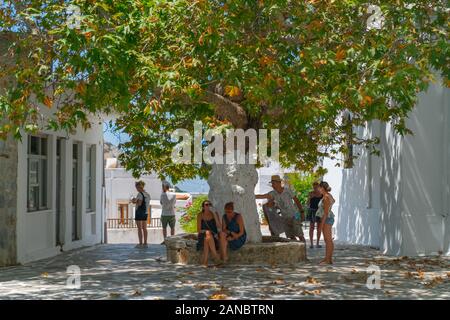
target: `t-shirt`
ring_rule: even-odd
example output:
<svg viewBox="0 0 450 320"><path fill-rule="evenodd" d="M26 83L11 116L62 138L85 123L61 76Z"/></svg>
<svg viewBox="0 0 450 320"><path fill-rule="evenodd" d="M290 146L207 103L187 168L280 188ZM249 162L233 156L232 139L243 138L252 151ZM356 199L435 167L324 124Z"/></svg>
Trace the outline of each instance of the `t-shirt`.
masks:
<svg viewBox="0 0 450 320"><path fill-rule="evenodd" d="M164 216L174 216L175 214L176 194L171 192L162 192L160 199L160 202L162 206L162 211L161 215Z"/></svg>
<svg viewBox="0 0 450 320"><path fill-rule="evenodd" d="M282 192L280 193L274 190L270 191L269 193L272 197L280 210L283 217L294 217L297 212L299 212L298 208L294 202L293 198L295 197L294 193L288 187L284 187Z"/></svg>
<svg viewBox="0 0 450 320"><path fill-rule="evenodd" d="M149 205L151 198L150 200L150 196L147 192L143 191L145 192L141 192L144 194L145 198L145 202L147 213L148 211ZM139 192L136 198L138 200L143 200L143 197L141 193Z"/></svg>

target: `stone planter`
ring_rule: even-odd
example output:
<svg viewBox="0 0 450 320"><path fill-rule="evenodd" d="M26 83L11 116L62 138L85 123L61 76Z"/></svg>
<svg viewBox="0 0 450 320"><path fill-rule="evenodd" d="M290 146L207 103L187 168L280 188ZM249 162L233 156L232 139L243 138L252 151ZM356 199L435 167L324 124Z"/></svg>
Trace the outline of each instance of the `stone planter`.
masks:
<svg viewBox="0 0 450 320"><path fill-rule="evenodd" d="M277 237L263 236L263 243L246 243L240 250L234 251L229 251L229 263L239 265L271 265L294 264L306 261L306 248L304 243ZM169 262L180 264L199 264L202 253L196 250L197 234L180 234L175 236L166 238L165 243L167 251L167 258Z"/></svg>

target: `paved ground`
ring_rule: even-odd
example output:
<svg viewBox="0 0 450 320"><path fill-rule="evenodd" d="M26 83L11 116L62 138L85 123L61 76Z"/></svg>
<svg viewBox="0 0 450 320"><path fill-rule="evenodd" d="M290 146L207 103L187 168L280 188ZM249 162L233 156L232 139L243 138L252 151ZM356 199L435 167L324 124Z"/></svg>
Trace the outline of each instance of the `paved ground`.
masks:
<svg viewBox="0 0 450 320"><path fill-rule="evenodd" d="M43 260L18 267L0 268L0 299L215 299L227 298L232 299L450 299L450 257L405 258L385 257L375 250L361 246L336 245L335 264L331 267L317 265L325 249L308 249L309 262L297 265L261 267L228 266L221 268L203 268L199 266L186 266L174 265L166 262L164 245L152 245L147 249L135 249L133 245L125 244L109 244L65 253L54 258ZM381 268L381 289L370 290L366 287L367 267L372 264ZM69 265L78 265L81 270L81 289L67 289L66 284L68 276L66 270Z"/></svg>

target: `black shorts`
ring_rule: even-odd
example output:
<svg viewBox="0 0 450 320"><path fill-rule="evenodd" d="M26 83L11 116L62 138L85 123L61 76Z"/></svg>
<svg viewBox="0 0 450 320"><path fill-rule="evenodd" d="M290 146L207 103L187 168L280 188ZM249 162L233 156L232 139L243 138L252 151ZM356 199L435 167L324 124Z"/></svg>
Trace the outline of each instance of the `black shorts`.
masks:
<svg viewBox="0 0 450 320"><path fill-rule="evenodd" d="M148 217L148 214L139 212L138 210L135 215L135 221L147 221Z"/></svg>
<svg viewBox="0 0 450 320"><path fill-rule="evenodd" d="M309 221L311 223L320 223L320 217L316 217L317 209L310 209L308 210L307 221Z"/></svg>

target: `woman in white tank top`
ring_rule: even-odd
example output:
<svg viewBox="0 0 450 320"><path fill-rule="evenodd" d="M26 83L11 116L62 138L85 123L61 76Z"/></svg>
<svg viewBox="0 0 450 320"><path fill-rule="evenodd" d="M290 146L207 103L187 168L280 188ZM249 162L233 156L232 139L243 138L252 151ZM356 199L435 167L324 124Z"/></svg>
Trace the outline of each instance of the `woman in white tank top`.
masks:
<svg viewBox="0 0 450 320"><path fill-rule="evenodd" d="M330 193L331 189L327 182L322 181L319 186L319 191L322 193L323 197L319 203L319 207L316 214L321 220L319 228L321 229L323 234L326 247L325 248L325 258L319 264L332 264L332 258L334 249L334 245L332 237L332 226L334 223L334 214L331 209L335 201Z"/></svg>

